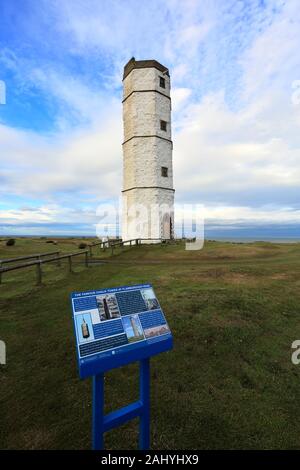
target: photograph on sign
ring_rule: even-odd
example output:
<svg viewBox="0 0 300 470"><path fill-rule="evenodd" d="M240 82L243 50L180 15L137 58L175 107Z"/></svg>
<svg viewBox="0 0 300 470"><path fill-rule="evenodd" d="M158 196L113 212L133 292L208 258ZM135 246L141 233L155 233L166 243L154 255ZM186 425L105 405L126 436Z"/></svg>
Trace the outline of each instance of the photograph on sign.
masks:
<svg viewBox="0 0 300 470"><path fill-rule="evenodd" d="M141 325L139 319L137 314L133 315L125 316L122 320L123 326L127 336L128 342L131 343L137 341L143 340L144 336Z"/></svg>
<svg viewBox="0 0 300 470"><path fill-rule="evenodd" d="M140 291L143 297L148 309L150 310L159 308L159 306L157 298L155 296L153 289L144 289Z"/></svg>
<svg viewBox="0 0 300 470"><path fill-rule="evenodd" d="M150 338L152 337L161 335L165 334L169 332L169 328L168 325L161 325L154 327L145 329L144 332L146 338Z"/></svg>
<svg viewBox="0 0 300 470"><path fill-rule="evenodd" d="M77 332L78 341L81 343L86 343L84 342L89 341L94 340L94 336L93 332L91 316L90 314L80 315L80 314L75 317L76 318Z"/></svg>
<svg viewBox="0 0 300 470"><path fill-rule="evenodd" d="M104 321L109 320L121 317L116 298L114 295L104 295L102 296L98 296L96 297L97 305L99 311L100 321Z"/></svg>

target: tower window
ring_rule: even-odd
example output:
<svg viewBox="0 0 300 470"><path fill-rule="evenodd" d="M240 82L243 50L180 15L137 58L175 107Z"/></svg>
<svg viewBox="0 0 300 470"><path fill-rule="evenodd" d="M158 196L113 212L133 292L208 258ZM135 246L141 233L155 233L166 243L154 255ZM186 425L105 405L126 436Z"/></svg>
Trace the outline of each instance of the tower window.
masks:
<svg viewBox="0 0 300 470"><path fill-rule="evenodd" d="M167 131L167 122L163 120L160 120L160 129L164 131Z"/></svg>
<svg viewBox="0 0 300 470"><path fill-rule="evenodd" d="M165 78L161 77L159 77L159 81L160 87L165 88L166 88L165 83Z"/></svg>
<svg viewBox="0 0 300 470"><path fill-rule="evenodd" d="M168 168L166 167L161 167L161 176L164 177L168 177Z"/></svg>

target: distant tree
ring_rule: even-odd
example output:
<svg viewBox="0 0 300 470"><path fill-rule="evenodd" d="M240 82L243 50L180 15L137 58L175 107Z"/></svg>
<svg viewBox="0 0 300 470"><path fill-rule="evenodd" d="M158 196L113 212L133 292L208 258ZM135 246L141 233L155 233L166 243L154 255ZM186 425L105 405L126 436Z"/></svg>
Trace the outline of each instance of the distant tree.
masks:
<svg viewBox="0 0 300 470"><path fill-rule="evenodd" d="M85 249L87 246L87 244L85 243L80 243L78 246L79 249Z"/></svg>
<svg viewBox="0 0 300 470"><path fill-rule="evenodd" d="M7 246L11 246L15 245L15 239L8 239L6 243Z"/></svg>

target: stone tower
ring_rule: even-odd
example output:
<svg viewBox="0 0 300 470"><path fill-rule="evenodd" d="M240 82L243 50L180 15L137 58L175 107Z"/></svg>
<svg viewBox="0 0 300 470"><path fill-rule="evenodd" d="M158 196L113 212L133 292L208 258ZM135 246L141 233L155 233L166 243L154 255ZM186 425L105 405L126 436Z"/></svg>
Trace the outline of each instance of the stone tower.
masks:
<svg viewBox="0 0 300 470"><path fill-rule="evenodd" d="M154 60L147 60L137 61L133 58L124 66L123 87L123 115L124 131L123 154L123 205L122 240L141 238L151 240L163 238L168 239L173 238L174 230L174 199L172 157L171 122L170 75L167 68Z"/></svg>
<svg viewBox="0 0 300 470"><path fill-rule="evenodd" d="M134 318L131 315L130 320L131 324L134 334L136 337L140 336L140 334Z"/></svg>

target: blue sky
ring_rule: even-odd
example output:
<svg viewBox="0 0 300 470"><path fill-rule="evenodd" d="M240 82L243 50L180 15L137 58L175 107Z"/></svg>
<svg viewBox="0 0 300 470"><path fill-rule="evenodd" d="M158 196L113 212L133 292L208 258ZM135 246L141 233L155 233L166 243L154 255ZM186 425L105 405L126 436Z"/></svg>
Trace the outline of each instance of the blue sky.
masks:
<svg viewBox="0 0 300 470"><path fill-rule="evenodd" d="M174 152L174 179L177 204L194 203L204 204L207 227L221 233L241 229L243 233L264 230L300 236L300 211L299 194L300 172L300 16L298 0L242 1L220 0L203 1L193 0L138 1L72 0L0 0L0 78L6 87L6 103L0 105L0 234L94 234L97 221L96 207L103 202L117 203L122 185L122 73L124 64L133 56L137 59L156 59L169 68L172 82L172 109Z"/></svg>

